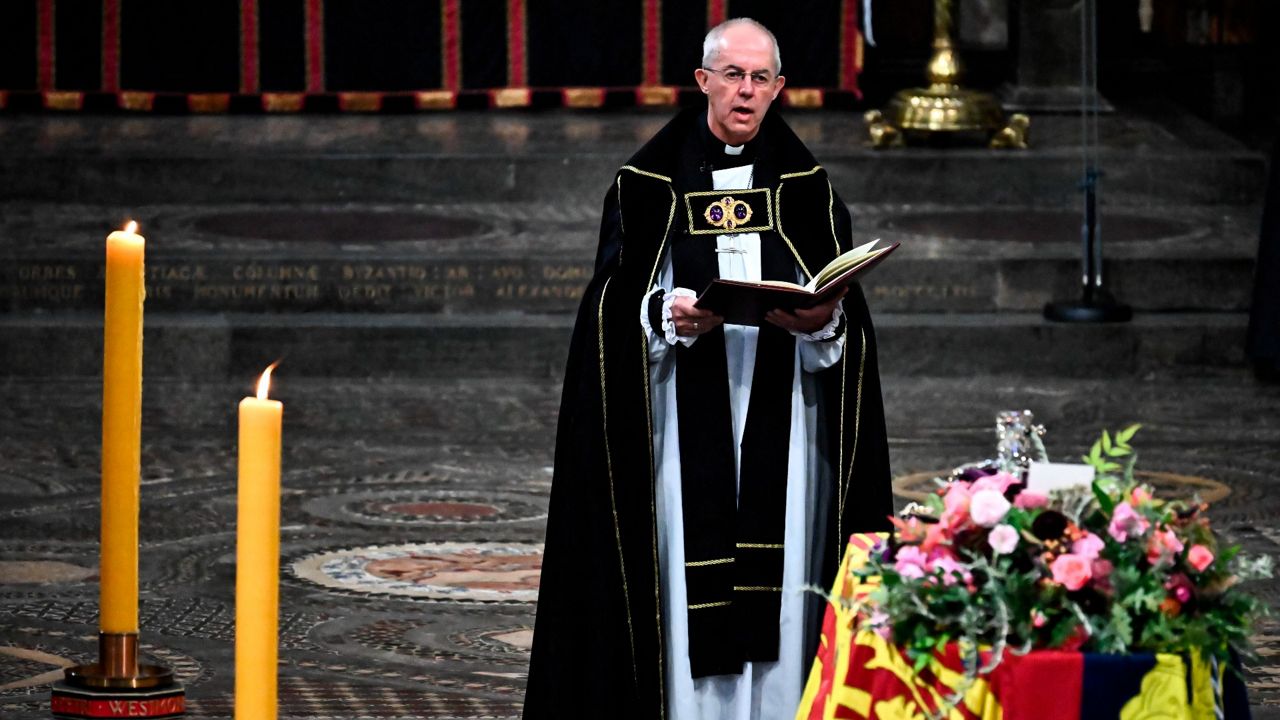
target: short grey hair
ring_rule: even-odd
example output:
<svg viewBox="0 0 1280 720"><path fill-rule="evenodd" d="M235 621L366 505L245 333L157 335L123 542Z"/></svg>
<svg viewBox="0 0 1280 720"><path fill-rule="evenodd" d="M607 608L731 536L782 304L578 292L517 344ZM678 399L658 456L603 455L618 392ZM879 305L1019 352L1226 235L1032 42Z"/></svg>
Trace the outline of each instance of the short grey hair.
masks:
<svg viewBox="0 0 1280 720"><path fill-rule="evenodd" d="M720 52L721 41L726 30L732 27L740 25L748 25L756 28L763 32L771 41L773 47L774 73L781 75L781 63L779 46L776 38L770 30L758 21L745 17L731 19L721 23L710 30L705 37L703 44L702 67L710 68Z"/></svg>

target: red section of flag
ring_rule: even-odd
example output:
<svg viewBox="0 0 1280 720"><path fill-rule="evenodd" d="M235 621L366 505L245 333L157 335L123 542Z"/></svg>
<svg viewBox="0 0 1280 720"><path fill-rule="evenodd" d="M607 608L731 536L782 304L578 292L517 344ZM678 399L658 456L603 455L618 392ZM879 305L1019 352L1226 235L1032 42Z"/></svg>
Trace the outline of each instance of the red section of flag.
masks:
<svg viewBox="0 0 1280 720"><path fill-rule="evenodd" d="M862 41L859 25L859 0L843 0L841 9L840 44L840 68L839 87L844 90L858 92L857 79L860 69L860 45Z"/></svg>
<svg viewBox="0 0 1280 720"><path fill-rule="evenodd" d="M258 0L241 0L240 18L241 40L241 78L240 89L242 93L253 94L259 92L259 42L258 19Z"/></svg>
<svg viewBox="0 0 1280 720"><path fill-rule="evenodd" d="M526 5L525 0L508 0L508 87L527 87L526 48Z"/></svg>
<svg viewBox="0 0 1280 720"><path fill-rule="evenodd" d="M442 87L447 90L456 91L460 88L461 42L460 17L460 0L442 0L442 66L443 70Z"/></svg>
<svg viewBox="0 0 1280 720"><path fill-rule="evenodd" d="M994 692L1002 703L1004 720L1081 720L1081 696L1085 655L1077 652L1043 650L1022 656L1006 651L1000 664L992 674L991 680ZM1051 689L1053 702L1045 702L1045 692Z"/></svg>
<svg viewBox="0 0 1280 720"><path fill-rule="evenodd" d="M644 0L643 5L644 22L643 37L643 85L656 85L660 83L661 72L660 61L661 34L660 15L660 0Z"/></svg>
<svg viewBox="0 0 1280 720"><path fill-rule="evenodd" d="M102 90L106 92L117 92L120 88L120 0L103 0L102 46Z"/></svg>
<svg viewBox="0 0 1280 720"><path fill-rule="evenodd" d="M38 65L37 88L42 91L54 89L55 77L54 67L55 55L54 0L39 0L37 9L38 17Z"/></svg>
<svg viewBox="0 0 1280 720"><path fill-rule="evenodd" d="M708 29L724 22L727 18L726 4L725 0L708 0L707 11L707 17Z"/></svg>
<svg viewBox="0 0 1280 720"><path fill-rule="evenodd" d="M825 715L826 704L833 692L836 680L835 675L837 653L836 648L836 611L829 602L825 610L818 651L818 667L820 667L820 677L818 691L807 716L804 720L821 720Z"/></svg>
<svg viewBox="0 0 1280 720"><path fill-rule="evenodd" d="M305 13L306 37L307 89L308 93L320 93L324 91L324 7L323 0L306 0Z"/></svg>

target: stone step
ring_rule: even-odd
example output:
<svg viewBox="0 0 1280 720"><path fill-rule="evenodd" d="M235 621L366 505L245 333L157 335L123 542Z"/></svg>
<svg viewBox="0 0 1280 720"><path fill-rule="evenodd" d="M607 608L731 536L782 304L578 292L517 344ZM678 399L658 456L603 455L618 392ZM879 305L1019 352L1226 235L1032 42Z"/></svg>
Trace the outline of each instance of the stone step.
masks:
<svg viewBox="0 0 1280 720"><path fill-rule="evenodd" d="M291 314L152 314L146 319L144 359L146 376L202 379L251 378L274 359L283 359L282 373L324 377L554 377L561 373L573 321L572 316L508 314L463 315L311 313ZM1032 313L991 313L941 314L879 313L875 316L882 371L898 375L952 377L979 374L1079 377L1137 376L1244 367L1243 346L1248 317L1242 313L1139 313L1131 323L1108 325L1053 324ZM102 319L92 313L23 313L0 316L0 376L94 376L101 372Z"/></svg>
<svg viewBox="0 0 1280 720"><path fill-rule="evenodd" d="M594 204L479 203L440 205L331 206L153 205L133 210L148 238L148 312L317 312L467 314L518 312L537 314L573 313L592 270L599 210ZM1075 298L1080 283L1079 214L1074 210L929 204L851 205L855 236L903 243L893 258L865 277L864 288L876 312L1037 312L1047 301ZM1108 284L1123 301L1145 311L1245 311L1250 303L1258 214L1253 207L1114 208L1103 209L1102 222ZM127 212L116 206L0 204L0 314L45 311L92 311L102 306L102 235Z"/></svg>
<svg viewBox="0 0 1280 720"><path fill-rule="evenodd" d="M619 166L672 115L671 109L602 114L546 113L451 113L442 115L145 117L15 116L0 124L0 174L11 181L0 185L0 200L123 204L278 202L598 202ZM1066 205L1075 202L1082 173L1080 121L1068 116L1036 116L1029 151L918 147L878 151L866 147L863 120L853 112L789 112L788 120L831 175L836 190L850 203L927 202ZM1102 118L1097 160L1104 173L1100 188L1103 201L1139 206L1170 204L1247 204L1259 201L1265 181L1265 158L1201 122L1175 112L1142 116L1122 112Z"/></svg>

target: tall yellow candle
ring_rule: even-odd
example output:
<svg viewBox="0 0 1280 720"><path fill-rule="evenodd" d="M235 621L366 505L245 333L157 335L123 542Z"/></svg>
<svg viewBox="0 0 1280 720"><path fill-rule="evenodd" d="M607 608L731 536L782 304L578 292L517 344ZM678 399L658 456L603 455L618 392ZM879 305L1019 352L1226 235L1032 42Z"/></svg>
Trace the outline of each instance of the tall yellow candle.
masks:
<svg viewBox="0 0 1280 720"><path fill-rule="evenodd" d="M143 301L144 297L144 238L136 233L137 225L132 220L124 230L113 232L107 237L104 339L102 441L102 487L100 573L100 630L104 633L136 633L138 629L138 548Z"/></svg>
<svg viewBox="0 0 1280 720"><path fill-rule="evenodd" d="M272 364L263 374L258 384L257 397L244 397L239 407L238 494L235 653L235 719L240 720L273 720L277 715L277 648L282 402L267 399Z"/></svg>

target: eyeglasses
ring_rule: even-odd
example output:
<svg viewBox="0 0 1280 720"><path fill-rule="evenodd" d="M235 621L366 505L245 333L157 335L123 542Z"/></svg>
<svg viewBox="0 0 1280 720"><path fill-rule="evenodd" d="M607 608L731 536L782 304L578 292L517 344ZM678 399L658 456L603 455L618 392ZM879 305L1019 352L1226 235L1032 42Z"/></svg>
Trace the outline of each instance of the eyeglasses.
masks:
<svg viewBox="0 0 1280 720"><path fill-rule="evenodd" d="M720 70L703 67L704 71L720 75L725 81L733 85L737 85L741 83L744 78L749 76L753 85L760 87L766 86L772 82L772 76L766 72L754 72L748 73L740 69L732 67L724 68Z"/></svg>

